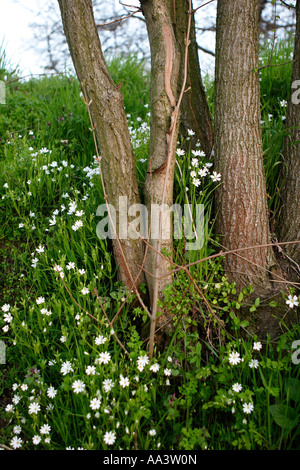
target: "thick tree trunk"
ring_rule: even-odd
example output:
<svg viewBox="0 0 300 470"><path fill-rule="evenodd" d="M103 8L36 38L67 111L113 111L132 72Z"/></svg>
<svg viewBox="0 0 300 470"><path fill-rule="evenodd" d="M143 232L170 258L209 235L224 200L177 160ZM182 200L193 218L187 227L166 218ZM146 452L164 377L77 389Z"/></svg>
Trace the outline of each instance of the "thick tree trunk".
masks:
<svg viewBox="0 0 300 470"><path fill-rule="evenodd" d="M98 142L101 152L103 173L108 201L116 210L116 231L119 236L119 196L127 196L127 203L128 207L133 204L139 203L139 198L134 157L131 146L130 137L124 108L122 95L115 85L106 67L95 23L92 4L92 0L58 0L61 12L64 30L78 78L81 85L85 90L89 101L91 100L90 109ZM143 248L141 240L134 240L129 237L121 241L120 246L117 239L113 239L115 258L119 266L120 280L131 290L133 280L138 279L138 283L145 282L144 273L140 274L140 268L143 258Z"/></svg>
<svg viewBox="0 0 300 470"><path fill-rule="evenodd" d="M146 21L151 53L151 91L150 95L151 107L151 128L149 166L144 191L146 204L150 215L151 225L158 229L157 237L152 230L150 243L154 250L149 248L146 263L146 270L155 275L146 275L152 305L154 309L158 297L161 299L165 286L173 281L168 272L171 268L173 244L173 234L172 227L168 236L167 232L160 241L159 219L153 205L166 205L167 209L162 215L162 223L161 228L165 229L171 220L168 214L168 210L173 204L173 189L176 145L177 141L179 119L172 120L172 116L176 106L178 97L179 75L181 60L183 60L178 49L174 33L172 12L173 0L144 0L142 4L143 13ZM169 261L159 256L157 252L169 253ZM160 316L159 324L165 321L164 316Z"/></svg>
<svg viewBox="0 0 300 470"><path fill-rule="evenodd" d="M192 14L191 22L190 41L188 52L187 75L186 91L183 97L181 109L181 115L180 119L181 125L180 132L187 137L189 128L196 133L191 140L200 142L201 148L209 158L213 149L213 134L212 121L207 99L201 75L200 65L198 53L198 47L196 38L194 14ZM174 27L176 39L181 56L184 57L189 17L188 13L189 9L189 0L177 0L174 21ZM179 84L181 87L184 77L184 62L182 59L180 71L180 80Z"/></svg>
<svg viewBox="0 0 300 470"><path fill-rule="evenodd" d="M300 145L300 45L300 0L297 0L296 9L296 17L297 23L294 50L294 58L291 82L291 91L288 103L286 125L287 135L284 140L283 149L284 164L281 177L285 179L285 185L282 191L282 210L280 219L279 234L280 241L293 241L300 240ZM283 249L293 260L300 264L300 243L287 245Z"/></svg>
<svg viewBox="0 0 300 470"><path fill-rule="evenodd" d="M222 236L221 243L229 250L271 243L270 239L265 180L263 166L260 121L260 100L259 77L255 70L258 66L258 0L219 0L217 14L215 100L215 159L216 171L221 173L222 183L216 192L217 221L216 226L217 232ZM256 248L225 257L225 269L230 280L234 281L239 288L251 284L258 290L270 287L270 278L267 270L275 269L276 263L272 248Z"/></svg>

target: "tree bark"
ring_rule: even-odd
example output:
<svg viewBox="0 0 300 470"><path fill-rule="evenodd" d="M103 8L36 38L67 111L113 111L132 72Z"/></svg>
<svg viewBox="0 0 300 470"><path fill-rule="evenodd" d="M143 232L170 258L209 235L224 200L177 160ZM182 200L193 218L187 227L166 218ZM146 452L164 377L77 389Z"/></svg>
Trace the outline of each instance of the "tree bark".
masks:
<svg viewBox="0 0 300 470"><path fill-rule="evenodd" d="M143 0L142 5L143 13L146 21L151 53L151 78L150 101L151 108L150 137L150 153L148 173L145 183L144 194L152 226L159 227L158 217L154 210L154 205L166 205L166 210L162 215L162 228L165 229L167 225L172 226L168 210L173 204L173 191L175 160L175 155L177 140L179 119L172 120L173 113L177 104L179 81L180 65L182 58L176 43L173 26L173 0ZM172 278L168 273L172 264L173 238L173 229L160 240L152 232L150 242L153 249L149 248L146 263L146 268L152 275L146 275L152 307L154 307L158 298L163 298L163 291L168 284L172 282ZM168 259L159 256L156 252L168 254ZM159 320L159 325L167 319L162 315Z"/></svg>
<svg viewBox="0 0 300 470"><path fill-rule="evenodd" d="M259 77L256 71L258 67L258 0L219 0L217 12L215 91L215 170L221 174L222 182L216 193L216 205L217 211L216 230L221 236L221 244L229 250L271 243L269 225L264 171L263 166L260 120L260 100ZM276 260L272 249L267 247L248 250L225 257L225 269L229 279L235 282L238 288L252 284L257 291L271 287L269 272L276 268Z"/></svg>
<svg viewBox="0 0 300 470"><path fill-rule="evenodd" d="M202 149L209 158L213 149L213 134L212 121L205 90L202 79L196 37L194 14L192 14L191 22L190 41L188 52L188 68L186 90L182 101L180 122L181 124L180 131L186 138L189 129L193 130L195 134L191 140L195 142L199 141ZM189 0L177 0L174 21L174 28L176 39L181 56L184 57L184 52L186 44L187 31L189 18ZM180 70L180 79L179 84L181 88L184 77L184 62L182 59Z"/></svg>
<svg viewBox="0 0 300 470"><path fill-rule="evenodd" d="M139 197L134 157L131 145L129 132L124 107L122 94L115 85L106 67L94 18L92 0L58 0L62 18L64 30L78 79L88 98L91 102L90 110L96 133L98 144L101 150L103 174L108 201L116 210L116 230L119 235L119 196L127 196L127 207L140 202ZM114 252L116 261L119 266L119 273L120 279L128 289L132 289L134 280L138 277L138 284L145 281L144 274L139 272L143 259L143 246L141 240L134 240L127 236L127 239L121 239L119 244L117 238L113 239Z"/></svg>
<svg viewBox="0 0 300 470"><path fill-rule="evenodd" d="M300 198L300 91L299 93L300 85L300 0L297 0L296 9L296 32L294 46L294 58L291 81L291 90L287 110L286 127L287 135L284 140L283 149L284 166L282 168L282 178L286 180L282 192L282 208L279 226L279 237L280 241L293 241L300 240L300 208L299 204ZM294 244L286 245L283 249L296 263L300 264L300 244Z"/></svg>

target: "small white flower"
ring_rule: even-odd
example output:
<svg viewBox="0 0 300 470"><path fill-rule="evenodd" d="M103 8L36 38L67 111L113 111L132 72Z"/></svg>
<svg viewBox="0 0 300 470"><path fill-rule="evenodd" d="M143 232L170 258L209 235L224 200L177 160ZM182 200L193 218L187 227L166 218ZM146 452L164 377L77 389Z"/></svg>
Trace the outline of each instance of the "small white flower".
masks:
<svg viewBox="0 0 300 470"><path fill-rule="evenodd" d="M87 295L89 293L89 289L86 287L84 287L81 291L81 292L83 295Z"/></svg>
<svg viewBox="0 0 300 470"><path fill-rule="evenodd" d="M12 321L13 317L9 311L7 314L6 312L3 316L3 318L4 322L9 323Z"/></svg>
<svg viewBox="0 0 300 470"><path fill-rule="evenodd" d="M254 350L259 350L257 351L261 350L262 346L261 342L254 342L253 347Z"/></svg>
<svg viewBox="0 0 300 470"><path fill-rule="evenodd" d="M298 298L298 297L294 295L295 296L289 295L287 300L286 303L290 308L294 308L292 307L297 306L299 305Z"/></svg>
<svg viewBox="0 0 300 470"><path fill-rule="evenodd" d="M33 436L32 440L34 445L38 445L41 441L41 437L38 435L34 435L36 436Z"/></svg>
<svg viewBox="0 0 300 470"><path fill-rule="evenodd" d="M44 424L40 429L40 433L44 435L46 435L50 433L51 429L50 425L46 424Z"/></svg>
<svg viewBox="0 0 300 470"><path fill-rule="evenodd" d="M72 385L72 387L74 391L75 394L76 392L76 394L84 392L85 388L85 386L84 382L80 380L76 380Z"/></svg>
<svg viewBox="0 0 300 470"><path fill-rule="evenodd" d="M106 444L109 445L113 445L116 439L116 433L113 431L108 431L110 432L106 432L103 439Z"/></svg>
<svg viewBox="0 0 300 470"><path fill-rule="evenodd" d="M85 369L85 373L88 375L95 375L96 371L96 370L95 366L90 366L90 365Z"/></svg>
<svg viewBox="0 0 300 470"><path fill-rule="evenodd" d="M249 367L252 368L258 368L259 364L258 360L254 359L252 359L249 363Z"/></svg>
<svg viewBox="0 0 300 470"><path fill-rule="evenodd" d="M154 429L152 429L149 431L149 435L154 436L156 435L156 430Z"/></svg>
<svg viewBox="0 0 300 470"><path fill-rule="evenodd" d="M251 414L252 410L253 412L254 407L252 403L244 403L243 405L243 409L244 413L249 414Z"/></svg>
<svg viewBox="0 0 300 470"><path fill-rule="evenodd" d="M96 410L100 408L101 404L101 400L98 398L93 398L90 402L90 407L92 410Z"/></svg>
<svg viewBox="0 0 300 470"><path fill-rule="evenodd" d="M74 262L70 262L66 265L66 269L68 270L75 269L75 267L76 267Z"/></svg>
<svg viewBox="0 0 300 470"><path fill-rule="evenodd" d="M17 425L15 427L14 425L13 432L15 434L20 434L21 432L21 426Z"/></svg>
<svg viewBox="0 0 300 470"><path fill-rule="evenodd" d="M241 360L240 355L239 353L234 351L229 354L229 363L233 365L237 365Z"/></svg>
<svg viewBox="0 0 300 470"><path fill-rule="evenodd" d="M8 183L6 183L2 186L5 188L9 188Z"/></svg>
<svg viewBox="0 0 300 470"><path fill-rule="evenodd" d="M44 247L40 245L37 249L36 247L36 251L39 253L43 253L45 251Z"/></svg>
<svg viewBox="0 0 300 470"><path fill-rule="evenodd" d="M39 304L41 304L45 302L45 298L43 297L39 297L36 299L36 303Z"/></svg>
<svg viewBox="0 0 300 470"><path fill-rule="evenodd" d="M232 390L238 393L242 390L242 385L238 383L236 383L232 386Z"/></svg>
<svg viewBox="0 0 300 470"><path fill-rule="evenodd" d="M102 352L101 354L100 352L99 358L97 360L98 363L102 364L106 364L110 361L111 357L109 353L107 352Z"/></svg>
<svg viewBox="0 0 300 470"><path fill-rule="evenodd" d="M49 386L47 390L47 396L50 398L54 398L56 395L57 394L57 390L55 390L53 386Z"/></svg>
<svg viewBox="0 0 300 470"><path fill-rule="evenodd" d="M108 393L112 389L114 385L112 379L107 379L103 381L103 388L106 393Z"/></svg>
<svg viewBox="0 0 300 470"><path fill-rule="evenodd" d="M11 447L14 449L20 448L22 446L22 442L23 442L21 438L16 436L14 436L10 442Z"/></svg>
<svg viewBox="0 0 300 470"><path fill-rule="evenodd" d="M4 304L1 308L2 311L7 312L10 310L10 304Z"/></svg>
<svg viewBox="0 0 300 470"><path fill-rule="evenodd" d="M164 370L164 375L169 376L171 376L171 369L167 368L165 369Z"/></svg>
<svg viewBox="0 0 300 470"><path fill-rule="evenodd" d="M127 378L129 377L124 377L121 375L120 374L120 379L119 383L122 388L128 387L130 383L129 379Z"/></svg>
<svg viewBox="0 0 300 470"><path fill-rule="evenodd" d="M211 179L215 182L220 181L221 179L221 174L220 174L215 171L214 171L211 176Z"/></svg>
<svg viewBox="0 0 300 470"><path fill-rule="evenodd" d="M96 337L95 340L95 344L98 345L104 344L107 340L107 338L103 337L105 336L100 335Z"/></svg>
<svg viewBox="0 0 300 470"><path fill-rule="evenodd" d="M69 372L73 372L73 369L71 364L70 361L67 361L63 363L61 367L60 372L61 372L63 376L64 375L68 374Z"/></svg>
<svg viewBox="0 0 300 470"><path fill-rule="evenodd" d="M150 366L150 370L154 372L158 372L158 371L160 368L159 364L156 363Z"/></svg>
<svg viewBox="0 0 300 470"><path fill-rule="evenodd" d="M29 405L29 411L28 409L29 414L38 414L39 410L40 412L40 407L39 403L35 402L34 402Z"/></svg>

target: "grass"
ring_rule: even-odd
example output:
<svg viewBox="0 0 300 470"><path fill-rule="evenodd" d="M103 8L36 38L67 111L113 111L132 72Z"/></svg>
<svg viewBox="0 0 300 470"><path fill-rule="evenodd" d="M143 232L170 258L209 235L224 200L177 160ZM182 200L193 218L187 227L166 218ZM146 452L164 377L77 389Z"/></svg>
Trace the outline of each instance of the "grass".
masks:
<svg viewBox="0 0 300 470"><path fill-rule="evenodd" d="M299 326L290 327L284 324L281 339L275 344L268 338L261 343L254 337L243 335L249 324L242 318L241 309L255 311L259 304L250 302L248 289L238 293L224 275L221 259L209 260L190 270L212 308L210 312L200 292L183 272L178 272L166 293L165 303L174 314L176 331L165 352L157 351L150 362L141 330L147 316L139 306L132 307L132 296L124 303L127 291L118 283L110 243L96 237L97 207L104 202L86 110L79 95L79 87L75 77L64 75L11 82L7 86L7 104L1 108L0 186L1 340L5 346L6 360L0 367L0 395L1 413L0 444L18 449L168 450L299 449L299 366L297 345ZM178 147L173 203L204 204L204 243L198 251L185 252L182 240L175 241L174 251L175 261L200 259L213 254L218 242L214 237L211 213L213 191L219 182L212 179L213 169L195 147L184 153L182 141ZM137 166L137 173L141 189L147 169L149 134L149 78L142 63L133 58L122 58L108 62L116 83L123 82L122 88ZM278 69L270 68L262 72L263 112L277 117L262 123L270 208L276 213L278 192L278 169L281 164L284 107L280 105L281 95L271 96ZM123 304L123 309L111 328L109 322ZM213 100L212 84L207 81L208 95ZM128 356L117 342L115 334L126 348Z"/></svg>

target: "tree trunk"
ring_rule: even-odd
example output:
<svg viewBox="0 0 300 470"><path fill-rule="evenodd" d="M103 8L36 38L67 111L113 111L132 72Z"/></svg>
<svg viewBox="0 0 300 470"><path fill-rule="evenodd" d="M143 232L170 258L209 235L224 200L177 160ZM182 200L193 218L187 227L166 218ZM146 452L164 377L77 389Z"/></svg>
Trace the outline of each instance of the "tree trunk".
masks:
<svg viewBox="0 0 300 470"><path fill-rule="evenodd" d="M92 4L92 0L58 0L60 8L65 33L78 79L88 98L91 102L90 110L99 146L101 151L103 174L108 201L116 210L116 230L119 235L119 196L127 196L127 207L139 202L139 197L134 157L131 145L129 132L121 93L115 85L106 67L95 23ZM120 279L128 289L132 290L133 280L138 279L138 283L145 282L144 273L140 274L140 268L143 258L143 248L141 240L134 240L126 236L119 244L117 238L113 239L115 258L119 268Z"/></svg>
<svg viewBox="0 0 300 470"><path fill-rule="evenodd" d="M270 237L264 172L263 168L262 145L260 123L260 100L259 77L256 71L258 67L258 0L219 0L217 13L215 92L215 167L217 172L221 173L222 182L216 193L217 220L216 225L217 232L221 235L221 244L230 250L271 243ZM275 269L276 263L272 248L258 248L240 252L236 255L225 256L225 269L229 279L235 282L238 288L252 284L257 291L271 287L269 272Z"/></svg>
<svg viewBox="0 0 300 470"><path fill-rule="evenodd" d="M283 144L283 149L284 165L282 169L282 176L285 180L285 185L282 191L282 209L279 227L279 237L280 241L293 241L300 240L300 152L300 51L300 0L297 0L296 9L296 19L297 23L294 50L294 58L291 82L291 90L287 110L286 128L287 134ZM300 264L300 243L287 245L283 249L296 263Z"/></svg>
<svg viewBox="0 0 300 470"><path fill-rule="evenodd" d="M188 53L188 70L186 87L187 91L184 93L181 109L181 119L180 117L181 126L180 131L186 138L188 129L192 130L196 133L190 141L199 141L202 149L209 158L213 149L213 132L211 116L201 74L196 37L194 14L192 14L191 22L190 41ZM174 22L174 27L176 39L181 56L184 57L189 17L188 13L189 9L189 0L177 0ZM180 80L179 84L181 87L184 77L184 62L182 59L180 71Z"/></svg>
<svg viewBox="0 0 300 470"><path fill-rule="evenodd" d="M175 160L175 155L177 140L179 118L171 119L177 103L178 95L180 64L183 59L177 46L173 26L173 0L143 0L142 5L143 13L146 21L151 53L151 83L150 100L151 104L150 141L150 153L148 173L145 183L144 194L152 226L159 230L159 217L154 210L154 205L166 205L166 211L162 213L161 228L165 229L169 223L172 228L168 210L173 204L173 191ZM173 245L173 232L171 227L170 233L164 235L162 240L158 240L161 235L158 230L156 237L152 230L150 243L153 249L149 248L146 263L146 269L155 276L146 274L152 308L156 309L157 299L163 297L163 291L167 284L171 283L172 279L168 272L171 268ZM169 259L163 258L156 253L168 253ZM167 319L162 315L159 320L159 326Z"/></svg>

